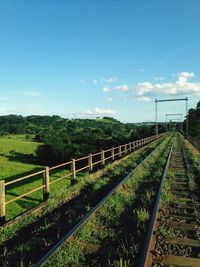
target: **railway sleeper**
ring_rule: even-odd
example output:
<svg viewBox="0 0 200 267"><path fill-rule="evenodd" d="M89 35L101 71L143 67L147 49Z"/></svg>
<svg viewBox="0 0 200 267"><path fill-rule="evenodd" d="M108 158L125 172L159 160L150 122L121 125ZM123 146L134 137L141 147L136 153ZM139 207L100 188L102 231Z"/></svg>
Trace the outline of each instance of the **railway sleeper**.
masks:
<svg viewBox="0 0 200 267"><path fill-rule="evenodd" d="M185 267L196 267L200 266L200 258L196 258L180 256L169 255L165 255L163 256L157 256L154 260L153 258L153 263L162 264L169 266L173 266L180 267L178 266Z"/></svg>
<svg viewBox="0 0 200 267"><path fill-rule="evenodd" d="M183 246L187 246L200 248L200 240L193 239L187 238L171 237L167 237L166 239L166 243L170 244L174 244Z"/></svg>

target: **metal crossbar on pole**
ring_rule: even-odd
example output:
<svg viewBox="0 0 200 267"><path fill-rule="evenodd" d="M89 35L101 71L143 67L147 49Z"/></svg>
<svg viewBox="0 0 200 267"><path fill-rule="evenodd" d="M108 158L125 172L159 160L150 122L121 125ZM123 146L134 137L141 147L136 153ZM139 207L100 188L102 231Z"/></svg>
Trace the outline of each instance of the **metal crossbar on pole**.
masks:
<svg viewBox="0 0 200 267"><path fill-rule="evenodd" d="M187 101L188 99L188 97L184 98L176 99L170 99L160 100L156 99L158 103L159 102L163 102L174 101Z"/></svg>

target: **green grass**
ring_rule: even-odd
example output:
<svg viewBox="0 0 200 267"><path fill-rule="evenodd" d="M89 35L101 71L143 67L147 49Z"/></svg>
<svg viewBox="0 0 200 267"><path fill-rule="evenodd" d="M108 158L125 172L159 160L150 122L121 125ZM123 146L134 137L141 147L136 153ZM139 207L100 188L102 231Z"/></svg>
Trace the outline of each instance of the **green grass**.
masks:
<svg viewBox="0 0 200 267"><path fill-rule="evenodd" d="M66 178L64 180L54 184L55 187L50 187L50 198L45 204L39 212L35 213L30 213L25 215L18 220L13 224L6 227L0 228L0 243L11 238L20 229L39 219L42 216L51 212L55 208L61 205L66 202L74 196L79 194L82 189L92 185L94 191L104 185L108 179L108 175L110 179L116 178L114 177L120 174L119 169L122 164L127 166L128 162L127 163L128 159L132 159L132 165L128 172L137 165L136 162L141 161L141 158L144 158L147 151L153 149L162 140L156 140L147 146L140 149L131 154L124 158L107 165L103 169L89 175L87 173L78 175L78 183L73 186L69 186L69 182ZM8 205L9 211L8 209L9 214L13 214L19 211L19 209L23 210L23 206L19 205L23 203L18 203L18 200L12 205ZM23 198L21 201L29 201ZM123 178L125 174L122 169Z"/></svg>
<svg viewBox="0 0 200 267"><path fill-rule="evenodd" d="M10 135L8 136L1 136L0 139L0 179L11 179L22 176L23 173L32 172L33 172L37 170L42 167L41 166L34 163L31 163L31 159L33 162L35 155L36 150L40 145L40 143L35 142L30 138L33 136L17 135Z"/></svg>
<svg viewBox="0 0 200 267"><path fill-rule="evenodd" d="M98 247L102 241L108 239L112 242L116 242L118 234L122 235L123 223L128 219L130 219L126 226L130 226L133 231L137 228L136 233L144 232L145 226L150 213L149 210L155 197L154 186L158 187L159 181L163 170L158 167L166 162L159 156L167 157L163 155L163 148L157 151L157 156L149 159L147 163L134 174L126 183L125 188L123 186L105 205L105 209L101 209L100 215L87 223L78 234L80 242L75 246L72 242L68 248L56 258L58 265L53 264L50 266L72 266L66 264L72 262L77 262L76 266L85 266L85 256L82 248L82 244L89 243ZM23 263L28 252L34 250L34 245L30 245L27 241L23 241L23 234L21 243L17 244L10 250L6 250L5 240L9 240L9 242L15 244L14 240L22 228L26 229L25 227L29 228L32 221L40 221L39 218L49 213L52 215L52 210L66 201L79 192L83 188L88 186L92 192L104 187L110 181L124 177L148 154L155 148L160 141L152 142L148 147L142 148L122 159L113 163L109 164L103 169L90 175L86 175L78 178L79 182L73 186L60 189L55 188L55 192L50 197L46 204L38 214L34 213L27 214L15 223L7 226L0 229L0 242L5 249L5 255L4 259L7 266L10 259L15 255ZM129 255L132 260L138 252L138 247L136 239L130 241L120 238L119 243L120 248L116 259L111 257L109 262L110 266L125 263L129 261ZM56 223L57 214L55 217L48 221L45 218L44 223L30 227L36 237L44 236L43 235L47 229L51 229L51 224ZM133 202L137 204L134 210L132 206ZM149 164L153 170L149 172ZM33 260L26 259L29 263ZM92 202L85 202L92 205ZM88 211L93 207L88 207ZM56 232L55 236L60 233ZM140 236L138 240L142 240ZM128 257L124 257L127 253ZM15 262L18 260L15 257ZM94 228L94 221L96 226ZM95 259L92 260L97 263ZM166 144L167 140L164 143Z"/></svg>
<svg viewBox="0 0 200 267"><path fill-rule="evenodd" d="M44 166L34 164L35 152L40 143L37 143L32 140L32 136L18 135L2 137L0 139L0 155L1 153L0 161L2 170L1 175L2 175L2 179L11 180L39 170L43 170ZM17 216L27 210L41 203L43 199L42 189L11 203L6 206L6 220L9 220ZM43 181L42 174L28 179L22 182L17 183L6 187L6 202L16 197L34 189L42 185ZM71 184L70 177L69 177L51 185L50 186L50 198L60 198L64 193L66 198L66 192ZM90 182L91 176L86 173L79 173L77 176L78 184L76 187L72 187L69 191L68 196L73 195L74 188L79 190L83 187ZM55 170L50 172L50 182L69 173L69 170L65 168ZM95 190L97 190L107 183L109 179L106 178L99 181L94 187ZM159 140L154 142L160 142Z"/></svg>
<svg viewBox="0 0 200 267"><path fill-rule="evenodd" d="M145 163L127 180L122 189L117 191L103 206L100 210L96 212L96 216L86 223L77 233L71 242L65 244L56 251L48 260L44 266L130 266L129 263L136 264L141 247L145 234L147 221L149 220L151 209L156 196L156 189L159 185L168 152L166 149L169 139L168 138L156 153ZM103 257L101 253L91 253L87 251L87 244L94 244L102 248L107 248ZM126 164L134 163L133 159L130 158Z"/></svg>
<svg viewBox="0 0 200 267"><path fill-rule="evenodd" d="M41 144L34 141L32 135L11 135L7 136L0 136L0 179L4 179L6 181L10 181L41 170L44 169L44 166L36 164L36 150ZM32 194L24 197L10 204L6 205L6 220L12 219L18 215L40 203L43 201L42 189ZM14 184L6 187L6 202L18 196L34 189L42 185L43 182L41 174L32 178L26 179L25 181ZM64 188L66 189L70 184L70 177L67 179L65 179L51 186L51 195L55 196L57 192ZM50 180L52 181L69 173L69 169L61 169L50 172ZM83 178L83 174L79 174L77 178L79 180Z"/></svg>

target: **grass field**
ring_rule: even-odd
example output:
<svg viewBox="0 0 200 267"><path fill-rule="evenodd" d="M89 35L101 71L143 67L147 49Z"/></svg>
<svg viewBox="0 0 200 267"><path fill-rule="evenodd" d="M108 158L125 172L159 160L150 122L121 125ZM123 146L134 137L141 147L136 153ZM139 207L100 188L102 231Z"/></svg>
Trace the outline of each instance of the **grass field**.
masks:
<svg viewBox="0 0 200 267"><path fill-rule="evenodd" d="M16 261L16 256L19 255L19 259L29 263L33 257L36 261L36 254L38 258L41 252L41 251L36 250L35 243L32 245L29 241L44 235L49 239L50 235L46 232L52 230L52 232L54 239L59 238L61 234L58 226L63 217L64 219L64 225L72 225L81 218L79 213L81 208L82 213L88 212L95 204L98 198L103 197L102 193L114 186L115 183L117 183L124 177L162 141L163 140L157 140L145 147L141 148L121 159L109 164L100 170L90 174L82 172L78 178L78 183L67 188L67 181L65 178L62 183L60 182L53 184L57 187L52 187L50 198L42 208L39 213L33 213L27 214L17 220L15 224L11 224L0 229L0 246L2 243L6 256L4 258L4 266L9 266L10 260L12 260L15 253L15 263ZM153 177L148 170L148 190L152 190L152 181L149 177ZM8 240L9 244L15 244L15 247L12 246L11 250L5 250L5 240ZM117 218L114 215L121 213L121 208L115 210L114 213L110 212L108 217L114 214L113 219ZM68 205L65 204L73 197L78 199L74 202L72 202ZM58 229L59 233L53 231L56 224ZM147 194L142 185L141 189L144 194ZM47 246L52 244L44 239ZM153 164L151 165L157 170L157 165ZM129 199L125 197L125 205ZM119 198L119 201L116 200L116 204L123 199ZM22 228L26 235L24 236L21 230ZM135 198L130 190L131 197ZM26 258L27 254L32 258ZM141 213L140 206L138 213ZM41 244L39 244L39 249L41 248ZM82 208L86 205L86 209ZM68 214L66 218L64 214ZM110 206L112 208L114 204ZM123 213L124 208L122 208Z"/></svg>
<svg viewBox="0 0 200 267"><path fill-rule="evenodd" d="M0 137L0 179L4 179L7 181L13 180L24 176L28 174L36 172L44 169L44 166L36 164L36 150L42 144L33 141L33 136L29 135L28 136L22 135L10 135ZM6 220L13 218L26 210L35 206L43 201L42 189L32 194L24 197L6 206ZM6 202L16 197L34 189L42 185L43 182L42 175L39 175L21 182L16 183L12 185L6 186ZM62 188L67 188L70 184L70 178L61 181L51 186L51 194L52 196ZM50 173L51 177L50 178L51 181L69 173L69 170L65 169L59 169ZM80 174L77 178L81 177L84 175Z"/></svg>
<svg viewBox="0 0 200 267"><path fill-rule="evenodd" d="M0 137L0 165L1 179L10 180L16 179L17 177L21 177L29 173L32 173L45 168L42 166L35 164L35 152L37 148L40 144L33 141L29 135L27 140L27 137L22 135L17 135L13 136ZM27 210L39 204L43 201L43 197L42 188L40 190L17 200L13 202L6 205L6 220L12 219ZM43 181L42 174L11 185L6 186L6 202L11 200L18 196L28 192L42 185ZM50 186L50 199L57 199L61 197L63 192L66 196L66 192L67 192L71 183L70 177L69 177L55 183ZM77 176L78 183L77 184L79 190L84 187L85 184L90 183L91 176L86 172L82 173L78 173ZM69 168L63 167L50 172L50 181L55 180L69 173ZM70 187L69 194L72 195L73 191L76 187ZM156 143L160 141L158 140Z"/></svg>
<svg viewBox="0 0 200 267"><path fill-rule="evenodd" d="M34 163L36 150L40 145L40 143L35 142L32 140L32 136L18 135L10 135L8 136L4 136L0 137L0 179L13 179L18 177L23 176L23 173L32 172L36 171L41 168L41 166Z"/></svg>

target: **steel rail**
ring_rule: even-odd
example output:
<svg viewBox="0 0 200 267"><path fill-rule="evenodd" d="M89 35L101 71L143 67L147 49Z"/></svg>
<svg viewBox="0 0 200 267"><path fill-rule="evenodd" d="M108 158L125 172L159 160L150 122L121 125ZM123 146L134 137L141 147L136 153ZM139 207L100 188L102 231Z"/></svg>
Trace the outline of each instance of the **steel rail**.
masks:
<svg viewBox="0 0 200 267"><path fill-rule="evenodd" d="M145 242L143 248L141 259L139 265L139 267L144 267L147 259L147 255L149 250L151 237L152 235L155 223L155 221L158 210L160 200L163 187L165 179L166 173L168 169L171 158L173 147L173 143L169 152L167 161L163 172L161 181L157 195L152 214L150 220L149 225L146 236Z"/></svg>
<svg viewBox="0 0 200 267"><path fill-rule="evenodd" d="M87 214L70 230L67 234L50 249L34 266L34 267L38 267L42 266L51 255L64 243L71 239L76 232L96 213L100 208L116 191L134 174L138 168L152 156L161 146L164 143L165 139L152 151L152 152L135 167L132 171L115 186L99 203Z"/></svg>

